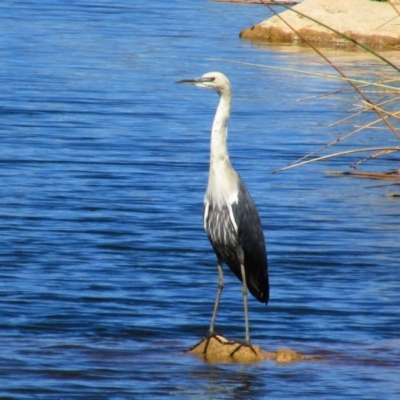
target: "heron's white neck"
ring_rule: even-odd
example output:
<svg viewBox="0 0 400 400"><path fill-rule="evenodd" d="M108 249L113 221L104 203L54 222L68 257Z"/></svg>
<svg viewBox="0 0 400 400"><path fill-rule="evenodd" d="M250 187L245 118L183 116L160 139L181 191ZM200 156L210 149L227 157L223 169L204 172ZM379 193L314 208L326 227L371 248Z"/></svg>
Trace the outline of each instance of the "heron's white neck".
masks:
<svg viewBox="0 0 400 400"><path fill-rule="evenodd" d="M221 93L219 102L212 127L211 136L210 163L209 180L206 195L215 202L221 205L225 202L233 202L237 197L238 189L238 178L237 174L232 168L227 147L227 124L229 117L231 101L231 96L229 91Z"/></svg>
<svg viewBox="0 0 400 400"><path fill-rule="evenodd" d="M227 123L229 118L231 98L229 93L220 96L220 100L217 108L212 127L211 136L211 145L210 162L210 166L214 166L212 164L229 162L229 155L226 142L227 138Z"/></svg>

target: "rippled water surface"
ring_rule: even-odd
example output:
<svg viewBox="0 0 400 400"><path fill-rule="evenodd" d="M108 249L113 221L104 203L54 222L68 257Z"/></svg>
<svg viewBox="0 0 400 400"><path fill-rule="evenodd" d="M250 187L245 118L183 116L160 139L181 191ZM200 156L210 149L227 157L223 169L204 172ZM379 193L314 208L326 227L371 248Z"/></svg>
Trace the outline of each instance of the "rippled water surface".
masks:
<svg viewBox="0 0 400 400"><path fill-rule="evenodd" d="M263 6L240 6L199 0L145 1L25 1L0 3L0 221L2 229L0 255L0 397L14 399L144 399L310 399L400 399L400 335L399 202L384 195L396 189L376 187L383 182L328 177L320 172L326 169L343 169L352 159L314 164L276 175L271 172L347 131L351 126L328 129L329 124L344 117L358 100L351 95L299 102L295 100L347 87L342 83L287 72L263 69L212 60L217 58L320 72L325 70L310 51L258 46L238 40L238 30L266 18L270 14ZM195 77L211 70L221 70L229 76L234 90L229 146L234 167L239 170L258 205L267 241L270 267L271 299L267 307L250 298L251 339L266 349L289 347L304 353L323 356L322 362L284 365L268 362L252 365L211 365L183 353L207 332L217 281L216 260L202 228L202 200L207 180L210 124L217 101L216 94L174 84L179 79ZM228 272L216 328L232 339L243 337L241 284ZM354 53L335 53L351 64L363 63ZM395 164L382 160L371 164L381 170L393 169ZM363 140L376 140L372 133Z"/></svg>

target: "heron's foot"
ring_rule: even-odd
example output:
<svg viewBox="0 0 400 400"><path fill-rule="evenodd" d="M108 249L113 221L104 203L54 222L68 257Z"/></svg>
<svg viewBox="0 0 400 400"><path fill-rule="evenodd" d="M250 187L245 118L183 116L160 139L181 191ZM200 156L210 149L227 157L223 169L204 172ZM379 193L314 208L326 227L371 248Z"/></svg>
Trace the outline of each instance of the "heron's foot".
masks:
<svg viewBox="0 0 400 400"><path fill-rule="evenodd" d="M205 355L206 355L210 341L212 338L216 340L221 344L226 344L227 342L227 341L222 335L212 332L214 333L209 333L204 340L205 342L203 353Z"/></svg>
<svg viewBox="0 0 400 400"><path fill-rule="evenodd" d="M254 354L255 356L259 356L258 355L256 351L250 343L243 342L245 343L239 343L237 347L230 353L230 357L233 357L236 352L242 348L245 347L249 348Z"/></svg>

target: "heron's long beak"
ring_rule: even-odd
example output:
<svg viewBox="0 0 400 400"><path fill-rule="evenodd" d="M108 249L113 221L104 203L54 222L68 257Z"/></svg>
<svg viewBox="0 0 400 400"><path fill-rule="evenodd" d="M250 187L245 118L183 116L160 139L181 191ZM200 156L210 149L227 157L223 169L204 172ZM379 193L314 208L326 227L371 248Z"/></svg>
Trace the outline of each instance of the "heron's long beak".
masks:
<svg viewBox="0 0 400 400"><path fill-rule="evenodd" d="M189 79L185 79L175 82L179 84L184 84L184 83L188 84L192 84L201 83L202 82L202 78L193 78Z"/></svg>
<svg viewBox="0 0 400 400"><path fill-rule="evenodd" d="M212 82L216 79L212 77L201 77L199 78L194 78L181 80L176 82L176 83L180 83L195 84L200 84Z"/></svg>

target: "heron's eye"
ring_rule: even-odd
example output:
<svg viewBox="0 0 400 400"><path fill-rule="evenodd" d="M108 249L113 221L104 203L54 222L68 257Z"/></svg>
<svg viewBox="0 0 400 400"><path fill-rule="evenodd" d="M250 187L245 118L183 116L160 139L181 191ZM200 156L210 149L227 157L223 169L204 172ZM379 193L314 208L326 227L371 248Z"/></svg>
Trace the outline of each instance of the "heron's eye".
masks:
<svg viewBox="0 0 400 400"><path fill-rule="evenodd" d="M215 77L210 77L209 80L211 82L215 81Z"/></svg>

